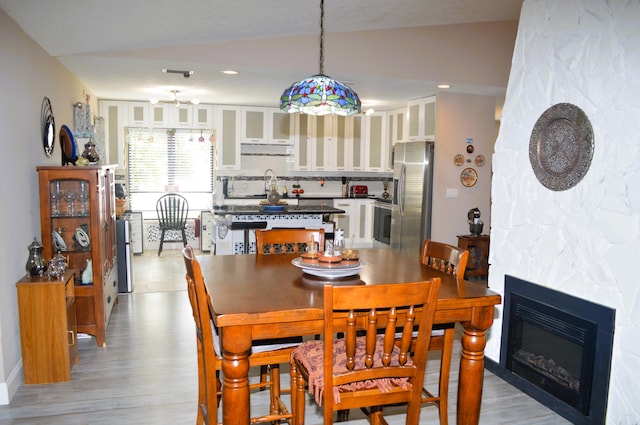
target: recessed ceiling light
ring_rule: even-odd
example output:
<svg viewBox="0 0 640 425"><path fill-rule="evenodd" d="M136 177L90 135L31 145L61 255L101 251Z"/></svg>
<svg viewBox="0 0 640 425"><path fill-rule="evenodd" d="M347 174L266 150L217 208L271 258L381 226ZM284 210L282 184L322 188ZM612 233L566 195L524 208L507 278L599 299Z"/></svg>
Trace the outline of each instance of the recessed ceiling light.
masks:
<svg viewBox="0 0 640 425"><path fill-rule="evenodd" d="M223 74L230 75L234 75L238 74L238 71L232 70L225 70L221 71Z"/></svg>
<svg viewBox="0 0 640 425"><path fill-rule="evenodd" d="M450 84L438 84L438 86L437 87L441 89L448 89L452 87Z"/></svg>

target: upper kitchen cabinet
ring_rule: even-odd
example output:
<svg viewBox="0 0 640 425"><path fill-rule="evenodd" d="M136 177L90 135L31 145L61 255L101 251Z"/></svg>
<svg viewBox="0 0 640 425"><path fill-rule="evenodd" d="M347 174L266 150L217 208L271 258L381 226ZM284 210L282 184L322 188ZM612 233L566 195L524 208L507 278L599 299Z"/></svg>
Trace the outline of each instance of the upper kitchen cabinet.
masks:
<svg viewBox="0 0 640 425"><path fill-rule="evenodd" d="M211 129L213 126L213 115L212 106L208 105L203 105L183 104L177 107L173 107L169 106L168 111L168 119L167 126L171 128L192 128Z"/></svg>
<svg viewBox="0 0 640 425"><path fill-rule="evenodd" d="M215 108L216 139L217 153L217 164L218 170L240 170L241 153L239 141L239 136L241 133L241 107L221 106Z"/></svg>
<svg viewBox="0 0 640 425"><path fill-rule="evenodd" d="M127 102L119 101L100 101L99 106L100 116L104 118L105 142L108 147L109 158L104 158L104 162L116 164L117 163L119 168L124 169L125 165L124 160L124 155L117 154L125 151L125 128L127 125L129 111Z"/></svg>
<svg viewBox="0 0 640 425"><path fill-rule="evenodd" d="M295 169L301 171L352 171L365 170L366 133L364 117L360 116L343 117L339 116L312 116L300 113L296 118L295 135L296 156Z"/></svg>
<svg viewBox="0 0 640 425"><path fill-rule="evenodd" d="M315 138L315 117L307 114L297 114L294 133L295 154L294 158L294 169L297 171L309 171L313 169L313 159L312 157L313 145Z"/></svg>
<svg viewBox="0 0 640 425"><path fill-rule="evenodd" d="M407 121L407 108L401 108L389 112L387 121L388 123L388 128L389 136L388 140L391 145L395 145L396 143L405 141L405 138L407 133L406 129Z"/></svg>
<svg viewBox="0 0 640 425"><path fill-rule="evenodd" d="M366 138L368 147L367 148L366 162L365 167L366 171L370 171L379 172L387 170L387 131L386 127L387 121L387 113L375 113L366 117L366 127L367 133Z"/></svg>
<svg viewBox="0 0 640 425"><path fill-rule="evenodd" d="M365 167L366 135L366 122L362 115L355 115L350 117L334 116L335 123L337 130L335 146L335 153L334 170L339 171L363 171Z"/></svg>
<svg viewBox="0 0 640 425"><path fill-rule="evenodd" d="M133 127L159 127L166 126L169 118L168 105L166 104L150 104L146 102L128 102L128 107L129 111L127 125Z"/></svg>
<svg viewBox="0 0 640 425"><path fill-rule="evenodd" d="M293 134L294 124L290 114L280 110L278 108L242 107L242 134L241 139L242 143L269 144L293 144Z"/></svg>
<svg viewBox="0 0 640 425"><path fill-rule="evenodd" d="M409 101L407 109L408 117L407 122L408 140L415 141L427 140L431 141L435 140L435 119L436 97L435 96Z"/></svg>
<svg viewBox="0 0 640 425"><path fill-rule="evenodd" d="M294 169L298 171L324 171L333 170L332 165L336 130L330 116L313 116L305 114L297 114L295 133L295 162Z"/></svg>
<svg viewBox="0 0 640 425"><path fill-rule="evenodd" d="M269 135L268 131L268 108L246 107L241 107L241 128L242 126L241 141L244 143L266 143Z"/></svg>
<svg viewBox="0 0 640 425"><path fill-rule="evenodd" d="M283 111L278 108L269 108L269 112L270 142L276 144L282 144L289 145L293 144L294 124L294 115Z"/></svg>

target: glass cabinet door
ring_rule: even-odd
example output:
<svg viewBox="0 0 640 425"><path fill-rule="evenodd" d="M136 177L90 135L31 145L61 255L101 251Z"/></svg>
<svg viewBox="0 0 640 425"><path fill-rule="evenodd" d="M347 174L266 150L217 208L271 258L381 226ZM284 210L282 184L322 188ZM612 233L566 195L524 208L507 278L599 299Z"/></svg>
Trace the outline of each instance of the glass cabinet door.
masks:
<svg viewBox="0 0 640 425"><path fill-rule="evenodd" d="M87 260L91 258L92 241L91 230L92 201L90 181L81 179L58 179L49 181L50 218L51 222L51 253L60 253L67 258L69 268L76 269L76 281L82 281L82 273L87 266ZM93 282L93 277L83 279L85 284Z"/></svg>

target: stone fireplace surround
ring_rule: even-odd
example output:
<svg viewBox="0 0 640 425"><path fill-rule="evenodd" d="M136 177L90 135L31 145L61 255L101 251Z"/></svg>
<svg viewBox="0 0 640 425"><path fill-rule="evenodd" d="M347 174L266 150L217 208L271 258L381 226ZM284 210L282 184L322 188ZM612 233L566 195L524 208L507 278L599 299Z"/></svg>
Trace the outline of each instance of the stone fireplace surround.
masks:
<svg viewBox="0 0 640 425"><path fill-rule="evenodd" d="M499 365L492 361L486 363L486 368L575 424L600 424L605 422L612 355L615 318L615 310L607 307L510 276L505 275L504 316L502 323L502 339ZM519 362L523 357L524 352L530 361Z"/></svg>

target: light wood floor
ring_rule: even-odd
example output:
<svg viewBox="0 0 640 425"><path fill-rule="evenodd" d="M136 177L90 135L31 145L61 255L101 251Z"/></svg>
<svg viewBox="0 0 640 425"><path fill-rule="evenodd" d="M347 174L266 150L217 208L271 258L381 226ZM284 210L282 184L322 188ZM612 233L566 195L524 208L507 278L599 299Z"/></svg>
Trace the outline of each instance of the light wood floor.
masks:
<svg viewBox="0 0 640 425"><path fill-rule="evenodd" d="M79 340L79 364L72 369L72 382L54 384L21 386L9 405L0 407L0 425L98 425L109 424L190 425L195 423L197 392L197 371L194 330L190 308L185 288L184 267L179 251L164 251L159 259L156 252L148 252L135 258L134 266L135 288L133 294L120 294L120 303L115 306L108 327L106 348L97 347L91 338ZM570 423L489 372L485 372L485 379L480 423L484 425L515 424L559 425ZM450 394L450 423L455 424L455 405L457 386L457 367L460 349L458 342L454 349ZM265 412L268 405L267 392L252 394L252 410ZM307 397L307 424L318 424L322 422L321 413ZM438 424L436 407L424 406L421 415L421 423ZM389 423L395 425L405 423L401 407L385 410ZM433 357L428 366L427 384L437 381L438 359ZM368 423L359 413L354 411L350 424ZM288 373L283 373L283 385L288 386ZM253 370L252 379L257 379Z"/></svg>

